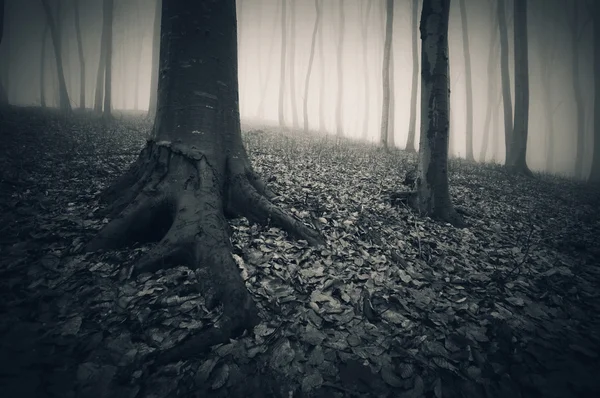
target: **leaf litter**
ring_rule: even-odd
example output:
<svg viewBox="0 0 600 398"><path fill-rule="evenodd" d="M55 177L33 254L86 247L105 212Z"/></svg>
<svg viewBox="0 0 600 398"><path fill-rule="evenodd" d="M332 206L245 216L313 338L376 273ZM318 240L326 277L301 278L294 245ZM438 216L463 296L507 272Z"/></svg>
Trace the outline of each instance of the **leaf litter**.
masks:
<svg viewBox="0 0 600 398"><path fill-rule="evenodd" d="M278 227L250 225L246 219L231 220L234 257L247 286L261 310L262 323L227 344L216 346L205 356L156 368L152 357L216 321L221 310L208 311L195 283L202 276L183 266L123 281L119 277L120 269L134 263L150 245L94 254L81 253L82 246L107 220L100 218L96 196L135 159L151 127L149 122L126 114L112 123L79 114L67 119L57 113L28 109L11 109L2 113L7 145L1 148L0 201L1 210L2 356L11 360L0 369L9 396L170 397L326 396L331 397L555 397L600 396L600 348L599 189L561 178L541 175L532 180L508 175L498 165L478 165L460 160L450 161L450 188L455 204L470 225L463 230L423 217L393 199L417 160L403 151L386 152L365 144L318 136L300 137L259 130L246 131L243 135L256 170L279 195L274 201L327 237L327 247L314 248L288 237Z"/></svg>

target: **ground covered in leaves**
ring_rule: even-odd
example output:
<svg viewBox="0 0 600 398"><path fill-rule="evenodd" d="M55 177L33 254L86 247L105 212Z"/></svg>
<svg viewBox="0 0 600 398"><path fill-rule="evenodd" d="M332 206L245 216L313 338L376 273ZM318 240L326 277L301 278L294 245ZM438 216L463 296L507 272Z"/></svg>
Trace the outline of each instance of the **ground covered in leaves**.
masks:
<svg viewBox="0 0 600 398"><path fill-rule="evenodd" d="M387 153L367 145L318 137L300 138L254 130L243 133L255 168L279 195L275 202L324 233L328 247L317 249L289 238L278 228L251 225L244 219L231 221L234 256L261 313L262 323L231 343L214 347L207 356L154 368L148 354L169 348L211 323L220 312L206 310L202 296L196 293L194 272L182 266L120 282L119 269L132 263L151 247L142 245L119 251L83 254L81 248L107 220L98 217L97 195L136 158L150 129L150 123L126 115L108 123L83 114L67 118L53 112L13 108L0 111L3 144L0 148L0 385L1 397L395 397L600 397L600 200L599 188L544 175L531 179L506 175L500 166L451 161L451 195L469 226L462 230L422 217L393 199L417 158L401 151Z"/></svg>

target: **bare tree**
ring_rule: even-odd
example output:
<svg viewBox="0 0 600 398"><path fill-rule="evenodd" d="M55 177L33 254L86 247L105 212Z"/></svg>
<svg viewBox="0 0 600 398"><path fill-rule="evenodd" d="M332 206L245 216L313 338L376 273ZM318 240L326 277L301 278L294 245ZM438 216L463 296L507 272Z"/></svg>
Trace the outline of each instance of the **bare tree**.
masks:
<svg viewBox="0 0 600 398"><path fill-rule="evenodd" d="M78 50L78 54L80 67L80 80L79 84L80 90L80 96L79 105L80 109L86 109L86 103L85 99L86 89L85 67L85 63L80 23L79 0L74 0L73 3L75 23L76 34Z"/></svg>
<svg viewBox="0 0 600 398"><path fill-rule="evenodd" d="M152 42L152 57L150 89L150 94L148 114L149 118L154 118L157 111L157 101L158 79L159 58L160 52L160 46L161 12L162 0L155 0L155 7Z"/></svg>
<svg viewBox="0 0 600 398"><path fill-rule="evenodd" d="M298 116L297 107L296 88L295 59L296 25L296 2L292 0L290 10L290 20L291 18L290 27L290 62L289 64L290 94L292 113L292 125L295 131L298 127Z"/></svg>
<svg viewBox="0 0 600 398"><path fill-rule="evenodd" d="M479 162L485 162L488 148L489 138L492 133L491 125L493 109L495 105L498 94L498 89L497 85L498 81L497 76L497 69L499 49L497 22L497 16L492 6L491 17L491 35L488 54L487 75L488 84L487 86L488 100L486 106L486 112L483 131L483 139L479 157Z"/></svg>
<svg viewBox="0 0 600 398"><path fill-rule="evenodd" d="M390 98L391 94L390 89L390 65L393 30L393 16L394 4L393 0L386 0L386 11L385 34L382 71L383 92L380 143L384 148L387 148L388 142L389 117L390 111Z"/></svg>
<svg viewBox="0 0 600 398"><path fill-rule="evenodd" d="M106 31L106 58L104 88L104 94L103 115L106 117L110 117L111 113L112 89L112 62L113 42L112 38L113 22L113 16L114 0L104 0L103 7L103 32Z"/></svg>
<svg viewBox="0 0 600 398"><path fill-rule="evenodd" d="M46 101L46 94L45 90L46 86L45 80L46 64L45 66L46 56L46 44L49 31L49 24L46 22L43 32L41 44L40 65L40 103L42 108L45 108L47 106Z"/></svg>
<svg viewBox="0 0 600 398"><path fill-rule="evenodd" d="M497 0L498 22L500 37L500 64L503 106L505 137L505 156L508 158L509 147L511 140L513 125L513 118L509 64L508 30L507 26L505 2L504 0Z"/></svg>
<svg viewBox="0 0 600 398"><path fill-rule="evenodd" d="M394 72L395 70L394 61L393 36L392 39L392 46L390 50L390 57L389 80L389 114L388 129L387 144L388 148L395 148L395 109L396 111L395 102L395 85Z"/></svg>
<svg viewBox="0 0 600 398"><path fill-rule="evenodd" d="M303 107L304 131L306 133L308 133L308 96L310 79L314 58L316 43L317 35L319 28L321 17L321 5L320 0L315 0L315 6L316 16L312 34L311 45L309 60L305 82L304 92Z"/></svg>
<svg viewBox="0 0 600 398"><path fill-rule="evenodd" d="M283 128L285 124L284 113L284 106L285 82L286 62L287 42L286 38L287 34L286 24L287 12L287 0L282 0L281 31L281 44L280 67L280 74L279 97L279 125Z"/></svg>
<svg viewBox="0 0 600 398"><path fill-rule="evenodd" d="M594 72L594 139L591 170L588 181L597 183L600 182L600 4L598 1L594 1L591 5L591 9L593 17L593 56L594 60L593 64Z"/></svg>
<svg viewBox="0 0 600 398"><path fill-rule="evenodd" d="M59 30L55 23L51 8L47 0L41 0L49 27L54 49L59 87L59 105L61 110L67 112L71 112L71 106L66 86L66 83L64 75L61 51L61 43Z"/></svg>
<svg viewBox="0 0 600 398"><path fill-rule="evenodd" d="M339 32L339 40L337 44L337 55L336 59L337 63L337 86L338 91L337 93L336 112L335 110L336 118L336 134L338 137L343 135L343 97L344 93L343 86L343 55L345 31L345 17L343 0L339 0L339 15L340 19Z"/></svg>
<svg viewBox="0 0 600 398"><path fill-rule="evenodd" d="M369 43L368 42L368 32L369 20L372 3L373 2L369 1L366 4L366 10L364 16L362 15L361 26L363 57L362 56L364 79L363 77L364 87L364 99L365 97L364 106L364 117L362 129L362 137L366 138L368 134L368 124L370 116L370 99L369 70L368 55L367 51ZM360 4L362 13L362 2Z"/></svg>
<svg viewBox="0 0 600 398"><path fill-rule="evenodd" d="M325 115L325 111L324 107L325 101L325 59L323 37L323 27L318 32L319 62L320 77L319 92L319 132L326 132ZM320 19L323 20L322 13L323 15L323 3L320 9L321 17Z"/></svg>
<svg viewBox="0 0 600 398"><path fill-rule="evenodd" d="M465 0L459 0L462 28L462 38L465 68L466 109L466 160L474 160L473 147L473 94L472 83L471 60L469 44L468 24Z"/></svg>
<svg viewBox="0 0 600 398"><path fill-rule="evenodd" d="M412 0L411 3L412 8L411 17L411 33L413 69L412 72L411 97L408 136L406 146L406 150L410 152L415 152L416 150L415 146L416 124L417 98L419 79L419 63L418 40L418 22L419 0Z"/></svg>

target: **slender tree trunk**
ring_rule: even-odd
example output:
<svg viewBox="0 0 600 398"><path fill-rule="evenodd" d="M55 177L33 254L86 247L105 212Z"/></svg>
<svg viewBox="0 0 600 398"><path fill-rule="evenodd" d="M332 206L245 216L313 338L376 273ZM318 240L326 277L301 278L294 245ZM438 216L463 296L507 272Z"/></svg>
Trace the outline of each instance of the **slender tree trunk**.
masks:
<svg viewBox="0 0 600 398"><path fill-rule="evenodd" d="M505 4L504 0L497 0L498 18L498 22L500 37L500 49L501 53L500 60L502 89L504 116L505 144L505 158L508 159L509 155L511 138L513 127L513 118L510 77L509 70L509 57L508 36Z"/></svg>
<svg viewBox="0 0 600 398"><path fill-rule="evenodd" d="M418 16L419 0L412 0L411 3L412 7L411 18L412 58L413 62L410 108L408 135L406 146L406 150L410 152L415 152L416 150L415 143L416 125L417 98L419 79L419 63L418 40Z"/></svg>
<svg viewBox="0 0 600 398"><path fill-rule="evenodd" d="M389 114L388 129L387 144L388 148L395 148L395 93L394 64L394 60L393 37L392 39L392 46L390 50L390 58L389 81L390 85L389 88L390 95L389 100Z"/></svg>
<svg viewBox="0 0 600 398"><path fill-rule="evenodd" d="M283 129L285 125L284 112L285 112L284 108L285 80L286 64L287 42L286 38L287 36L286 22L287 14L287 0L282 0L281 31L281 44L280 67L280 75L279 98L279 126Z"/></svg>
<svg viewBox="0 0 600 398"><path fill-rule="evenodd" d="M473 95L472 82L471 61L469 44L468 25L465 0L459 0L462 28L462 37L465 68L466 107L466 159L472 161L474 160L473 147Z"/></svg>
<svg viewBox="0 0 600 398"><path fill-rule="evenodd" d="M308 121L308 98L310 78L313 64L315 51L317 35L320 23L321 14L320 10L321 6L320 4L320 0L315 0L315 6L316 16L312 34L311 45L309 60L305 81L304 94L303 104L303 108L304 130L305 134L308 133L309 124Z"/></svg>
<svg viewBox="0 0 600 398"><path fill-rule="evenodd" d="M483 140L479 156L479 162L485 162L488 148L489 138L491 134L491 130L492 114L495 101L498 95L497 90L497 68L499 51L497 38L498 34L498 29L495 28L497 24L497 15L492 9L491 25L492 29L488 57L487 74L488 86L487 84L488 97L483 133Z"/></svg>
<svg viewBox="0 0 600 398"><path fill-rule="evenodd" d="M337 44L337 83L338 93L336 107L336 136L340 137L344 134L343 125L343 97L344 93L343 80L343 55L345 31L345 22L344 5L343 0L339 0L339 14L340 18L339 33L339 41Z"/></svg>
<svg viewBox="0 0 600 398"><path fill-rule="evenodd" d="M427 214L458 226L463 226L463 221L453 208L449 192L447 160L448 154L450 93L449 88L449 68L448 29L450 0L424 0L423 4L420 28L422 41L421 62L421 124L418 177L417 182L417 209Z"/></svg>
<svg viewBox="0 0 600 398"><path fill-rule="evenodd" d="M155 0L155 9L153 29L152 48L152 59L150 87L150 95L148 112L148 116L151 118L155 117L157 110L157 98L159 66L161 25L161 7L163 0Z"/></svg>
<svg viewBox="0 0 600 398"><path fill-rule="evenodd" d="M46 99L46 94L45 90L46 86L45 77L46 67L45 63L46 59L46 46L47 38L49 31L49 25L46 21L42 37L41 47L40 64L40 103L42 108L47 108Z"/></svg>
<svg viewBox="0 0 600 398"><path fill-rule="evenodd" d="M506 164L509 169L514 172L530 175L526 160L528 129L529 100L528 46L527 31L527 1L514 1L514 37L515 55L514 59L515 65L515 111L514 128L511 137L510 147Z"/></svg>
<svg viewBox="0 0 600 398"><path fill-rule="evenodd" d="M268 57L267 62L267 73L266 78L262 81L261 90L261 95L257 111L257 115L259 119L263 119L264 117L265 100L266 100L268 84L270 80L272 69L275 62L272 62L273 58L274 47L276 35L277 24L272 24L272 31L271 31ZM277 2L276 5L275 16L279 15L281 2Z"/></svg>
<svg viewBox="0 0 600 398"><path fill-rule="evenodd" d="M363 63L363 69L364 75L363 79L364 85L364 117L362 129L362 138L365 139L368 135L368 131L370 115L370 89L369 80L370 72L369 74L368 49L369 44L368 41L368 32L369 20L372 2L368 0L366 7L366 11L364 16L362 19L362 27L361 31L362 35ZM362 2L360 6L362 11Z"/></svg>
<svg viewBox="0 0 600 398"><path fill-rule="evenodd" d="M385 34L382 71L383 92L380 143L384 148L387 148L387 141L389 126L390 102L391 91L390 88L390 65L393 29L393 16L394 4L393 0L386 0L386 13Z"/></svg>
<svg viewBox="0 0 600 398"><path fill-rule="evenodd" d="M576 110L576 140L575 174L577 178L585 179L583 167L585 141L585 105L583 97L581 76L580 71L580 40L583 33L583 27L579 20L579 2L575 1L573 4L573 16L570 20L571 40L571 56L572 84Z"/></svg>
<svg viewBox="0 0 600 398"><path fill-rule="evenodd" d="M501 145L500 140L501 136L499 126L499 113L500 107L502 103L502 97L501 92L498 92L495 104L492 111L492 131L493 143L491 163L496 163L496 160L500 158L500 151Z"/></svg>
<svg viewBox="0 0 600 398"><path fill-rule="evenodd" d="M298 118L297 105L296 90L295 57L296 27L296 2L292 1L290 5L290 17L291 21L290 26L290 61L289 65L290 93L292 113L292 121L293 129L296 130L298 129Z"/></svg>
<svg viewBox="0 0 600 398"><path fill-rule="evenodd" d="M2 41L4 34L4 28L5 2L4 0L0 0L0 49L2 45ZM0 76L0 105L4 105L8 104L8 96L6 91L2 80L3 76ZM0 63L0 67L5 68L9 67L6 65L1 65Z"/></svg>
<svg viewBox="0 0 600 398"><path fill-rule="evenodd" d="M320 63L319 67L320 71L319 94L319 131L323 133L326 131L325 116L325 107L324 109L325 101L325 57L324 52L323 31L323 27L322 25L318 32L318 37L319 57ZM321 19L322 21L323 9L323 3L321 9Z"/></svg>
<svg viewBox="0 0 600 398"><path fill-rule="evenodd" d="M106 30L106 59L104 87L104 93L103 116L106 117L110 117L112 108L112 62L113 42L112 44L113 14L114 0L104 0L103 9L103 13L104 17L103 22L103 31Z"/></svg>
<svg viewBox="0 0 600 398"><path fill-rule="evenodd" d="M81 110L86 108L85 94L86 96L86 90L85 61L84 56L80 23L79 0L74 0L73 4L75 16L75 24L77 41L78 49L79 62L80 66L80 80L79 84L80 88L80 97L79 106Z"/></svg>
<svg viewBox="0 0 600 398"><path fill-rule="evenodd" d="M594 60L593 64L594 76L594 139L591 171L589 175L588 181L597 183L600 182L600 3L596 1L592 4L593 22L593 56Z"/></svg>
<svg viewBox="0 0 600 398"><path fill-rule="evenodd" d="M59 31L58 27L55 25L52 13L48 0L42 0L42 4L44 9L49 26L50 34L52 38L56 62L57 74L59 85L59 101L60 109L65 112L71 112L71 106L66 86L66 83L64 75L61 51L61 45Z"/></svg>
<svg viewBox="0 0 600 398"><path fill-rule="evenodd" d="M103 107L104 99L106 64L107 40L107 33L105 25L105 21L107 17L104 11L104 4L103 7L103 20L101 37L100 44L100 51L95 91L94 110L97 113L102 113ZM152 96L152 90L151 92L151 98Z"/></svg>

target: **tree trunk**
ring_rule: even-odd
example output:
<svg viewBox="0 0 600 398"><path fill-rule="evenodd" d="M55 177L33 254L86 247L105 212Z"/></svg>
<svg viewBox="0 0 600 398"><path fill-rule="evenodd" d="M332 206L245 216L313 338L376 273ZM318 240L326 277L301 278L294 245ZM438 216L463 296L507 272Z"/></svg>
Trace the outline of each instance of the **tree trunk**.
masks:
<svg viewBox="0 0 600 398"><path fill-rule="evenodd" d="M339 28L339 41L337 44L337 86L338 90L336 108L336 136L340 137L344 134L343 125L343 97L344 93L343 80L343 54L345 30L345 22L344 5L343 0L339 0L340 23Z"/></svg>
<svg viewBox="0 0 600 398"><path fill-rule="evenodd" d="M106 117L110 117L112 108L112 59L113 45L112 40L113 14L114 0L104 0L103 7L103 32L106 31L106 41L105 45L106 51L106 58L104 86L104 93L103 116Z"/></svg>
<svg viewBox="0 0 600 398"><path fill-rule="evenodd" d="M596 183L600 182L600 3L596 1L592 4L593 22L593 55L594 61L593 65L594 75L594 133L593 137L594 139L591 170L588 181Z"/></svg>
<svg viewBox="0 0 600 398"><path fill-rule="evenodd" d="M75 23L77 42L78 48L78 52L80 67L80 97L79 106L81 110L86 108L85 94L86 94L85 84L86 80L85 73L85 61L84 56L80 23L79 0L74 0L73 4L75 16Z"/></svg>
<svg viewBox="0 0 600 398"><path fill-rule="evenodd" d="M155 0L155 10L153 27L152 48L152 57L150 89L150 95L148 113L148 118L154 118L157 111L157 98L159 66L160 47L161 11L162 0Z"/></svg>
<svg viewBox="0 0 600 398"><path fill-rule="evenodd" d="M280 79L278 109L279 125L283 129L285 125L284 112L285 77L286 62L287 42L286 38L287 36L286 22L287 14L287 0L282 0L281 31L281 43L280 66Z"/></svg>
<svg viewBox="0 0 600 398"><path fill-rule="evenodd" d="M5 5L5 0L0 0L0 48L1 48L4 30L4 23ZM8 104L8 96L6 91L1 76L0 79L0 105L4 105ZM0 67L8 67L4 65L0 65Z"/></svg>
<svg viewBox="0 0 600 398"><path fill-rule="evenodd" d="M290 94L292 113L292 125L294 130L298 130L298 114L297 109L296 86L295 63L296 65L295 56L296 28L296 5L295 7L296 2L292 1L290 5L290 17L291 21L290 26L290 62L289 64Z"/></svg>
<svg viewBox="0 0 600 398"><path fill-rule="evenodd" d="M504 127L505 133L505 158L508 159L509 148L511 140L511 136L513 127L513 118L512 107L511 88L509 69L509 59L508 36L506 17L506 10L504 0L497 0L498 18L498 22L500 37L500 50L501 54L500 59L502 92L503 100Z"/></svg>
<svg viewBox="0 0 600 398"><path fill-rule="evenodd" d="M59 105L61 110L65 112L71 112L71 106L66 86L66 83L64 75L61 51L61 45L59 32L59 28L55 25L50 6L47 0L42 0L42 3L49 27L54 49L59 87Z"/></svg>
<svg viewBox="0 0 600 398"><path fill-rule="evenodd" d="M449 193L447 167L449 128L449 108L450 102L449 79L448 30L450 0L423 0L420 28L422 44L421 59L421 126L419 156L419 167L417 185L416 207L424 213L457 226L462 226L463 222L452 205Z"/></svg>
<svg viewBox="0 0 600 398"><path fill-rule="evenodd" d="M45 85L45 76L46 68L45 64L46 56L46 46L47 38L49 30L49 26L47 22L44 28L41 45L40 68L40 102L42 109L47 107L46 101Z"/></svg>
<svg viewBox="0 0 600 398"><path fill-rule="evenodd" d="M483 133L483 140L479 156L479 162L485 162L488 148L489 138L491 134L491 127L493 107L495 106L495 101L498 95L497 90L497 66L499 53L497 35L498 37L498 31L495 27L497 24L497 15L492 9L491 25L492 29L488 57L487 74L488 86L487 84L488 97Z"/></svg>
<svg viewBox="0 0 600 398"><path fill-rule="evenodd" d="M395 148L395 93L394 64L394 59L393 40L392 38L392 46L390 50L390 58L389 81L390 84L389 89L390 93L389 102L389 116L388 127L387 144L388 148Z"/></svg>
<svg viewBox="0 0 600 398"><path fill-rule="evenodd" d="M322 25L318 32L320 69L319 100L319 131L323 133L326 131L325 116L325 111L324 107L325 101L325 61L324 54L323 31L324 29ZM323 3L321 9L321 19L322 21Z"/></svg>
<svg viewBox="0 0 600 398"><path fill-rule="evenodd" d="M576 146L575 169L575 174L577 178L585 179L583 166L585 143L585 105L583 97L580 69L580 53L579 49L585 25L579 22L579 2L573 2L573 15L569 21L571 33L571 55L572 85L576 110Z"/></svg>
<svg viewBox="0 0 600 398"><path fill-rule="evenodd" d="M364 117L361 136L365 139L368 135L368 130L370 114L370 93L369 76L368 49L368 32L369 20L372 2L368 0L366 7L366 11L364 16L362 19L362 27L361 31L362 35L363 63L363 68L364 76L363 74L364 90ZM362 9L362 2L361 4L361 11Z"/></svg>
<svg viewBox="0 0 600 398"><path fill-rule="evenodd" d="M513 172L529 175L531 174L526 162L528 130L529 98L528 48L527 29L527 1L514 1L514 38L515 54L514 58L515 82L515 110L514 127L511 137L506 163L507 168Z"/></svg>
<svg viewBox="0 0 600 398"><path fill-rule="evenodd" d="M158 104L152 139L142 151L137 161L102 197L112 202L109 210L114 217L86 247L88 251L119 248L134 242L158 242L138 263L122 272L122 277L155 271L166 266L184 264L194 269L199 277L199 288L210 310L221 302L224 314L213 325L199 332L173 348L149 355L158 365L194 357L218 343L224 343L244 330L252 327L259 322L257 309L246 289L232 255L226 216L240 215L256 222L274 224L315 246L324 242L318 233L284 212L268 200L272 195L254 172L242 142L240 127L237 55L236 10L234 0L200 0L193 2L186 0L170 0L162 2L160 76L158 91Z"/></svg>
<svg viewBox="0 0 600 398"><path fill-rule="evenodd" d="M393 0L386 0L386 14L385 33L383 59L382 72L382 84L383 93L382 112L380 136L380 145L387 149L387 141L389 125L390 103L390 65L393 29L393 12L394 4Z"/></svg>
<svg viewBox="0 0 600 398"><path fill-rule="evenodd" d="M419 64L418 41L418 16L419 0L411 0L412 9L411 18L412 58L413 62L410 109L408 136L406 146L406 150L410 152L415 152L416 150L415 144L416 126L417 97L417 93L419 81Z"/></svg>
<svg viewBox="0 0 600 398"><path fill-rule="evenodd" d="M105 83L106 62L107 38L107 32L105 26L105 21L107 17L104 12L104 4L103 7L103 20L101 37L100 46L100 51L95 91L94 110L97 113L102 113L103 107ZM152 97L152 91L151 94Z"/></svg>
<svg viewBox="0 0 600 398"><path fill-rule="evenodd" d="M466 109L466 159L474 162L473 145L473 96L472 81L471 62L468 31L468 25L465 0L459 0L462 28L462 37L465 68Z"/></svg>
<svg viewBox="0 0 600 398"><path fill-rule="evenodd" d="M305 82L304 92L303 107L304 130L305 134L308 133L309 124L308 121L308 98L310 78L313 64L315 51L317 35L320 23L321 14L320 9L321 9L320 0L315 0L315 5L316 17L312 34L311 45L309 60Z"/></svg>

